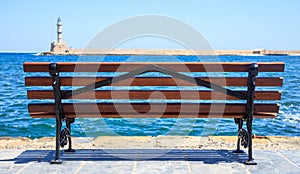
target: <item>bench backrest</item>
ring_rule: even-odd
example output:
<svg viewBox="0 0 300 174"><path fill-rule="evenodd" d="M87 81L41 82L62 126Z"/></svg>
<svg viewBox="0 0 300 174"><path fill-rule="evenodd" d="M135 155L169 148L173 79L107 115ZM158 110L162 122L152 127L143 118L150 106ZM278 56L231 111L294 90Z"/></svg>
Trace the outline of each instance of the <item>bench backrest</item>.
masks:
<svg viewBox="0 0 300 174"><path fill-rule="evenodd" d="M229 62L215 63L185 62L176 63L172 62L157 63L153 62L146 63L142 62L128 62L124 63L114 62L75 62L65 62L61 63L57 63L59 71L59 81L61 88L61 98L64 115L69 118L80 117L104 117L149 118L155 117L172 118L176 117L185 118L206 118L210 117L235 118L243 118L246 111L247 91L249 80L248 76L251 63L240 62L234 63ZM24 72L28 73L25 79L25 83L28 88L28 98L30 101L28 107L31 116L39 118L50 118L55 117L54 101L55 97L55 93L52 88L54 78L45 73L49 72L49 62L26 62L24 65ZM278 102L281 98L281 93L278 89L283 83L283 78L272 72L284 72L284 62L273 62L271 63L257 63L259 75L255 80L255 84L257 88L255 91L255 98L258 102L254 103L254 117L259 118L274 118L278 112L279 108Z"/></svg>

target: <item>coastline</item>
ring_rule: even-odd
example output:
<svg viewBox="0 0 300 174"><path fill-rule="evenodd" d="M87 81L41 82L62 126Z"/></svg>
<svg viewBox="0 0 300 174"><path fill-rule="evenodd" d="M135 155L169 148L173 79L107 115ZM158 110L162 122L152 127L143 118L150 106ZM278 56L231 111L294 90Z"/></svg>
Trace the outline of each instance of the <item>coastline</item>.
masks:
<svg viewBox="0 0 300 174"><path fill-rule="evenodd" d="M246 50L199 50L177 49L112 49L114 50L106 49L75 49L71 48L64 50L56 50L48 52L42 52L41 55L141 55L145 56L149 55L156 56L176 56L203 55L201 56L209 55L226 56L224 55L239 56L271 56L300 56L300 50L268 50L264 49Z"/></svg>
<svg viewBox="0 0 300 174"><path fill-rule="evenodd" d="M76 137L72 138L73 145L74 149L227 149L225 150L235 149L236 147L237 136L209 136L205 137L197 136L159 136L155 137L147 136L101 136L96 138L80 137ZM14 150L37 149L51 150L55 149L55 137L45 137L37 139L33 139L22 137L15 138L9 137L0 137L0 149L5 150ZM271 136L255 136L253 139L253 148L256 150L300 150L300 137Z"/></svg>

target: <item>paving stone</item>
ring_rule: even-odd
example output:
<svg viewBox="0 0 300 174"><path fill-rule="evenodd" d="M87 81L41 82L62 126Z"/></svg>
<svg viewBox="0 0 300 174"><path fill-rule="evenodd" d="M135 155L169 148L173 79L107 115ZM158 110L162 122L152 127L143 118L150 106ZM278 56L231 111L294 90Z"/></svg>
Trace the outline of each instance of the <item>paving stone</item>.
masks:
<svg viewBox="0 0 300 174"><path fill-rule="evenodd" d="M300 173L300 169L293 164L288 161L284 158L278 153L274 151L258 150L253 152L253 154L257 163L257 165L253 166L247 166L246 164L246 168L254 174L269 174L280 173L298 174Z"/></svg>
<svg viewBox="0 0 300 174"><path fill-rule="evenodd" d="M79 171L78 169L78 174L87 174L91 173L92 174L96 173L115 174L128 174L133 172L134 166L135 161L96 161L98 162L90 161L86 161L81 167Z"/></svg>
<svg viewBox="0 0 300 174"><path fill-rule="evenodd" d="M169 173L178 174L187 174L189 173L188 162L184 161L138 161L135 167L134 172L136 174L145 174L143 173L152 174L171 174Z"/></svg>
<svg viewBox="0 0 300 174"><path fill-rule="evenodd" d="M280 155L281 154L289 160L300 168L300 151L297 151L294 150L290 151L279 151Z"/></svg>
<svg viewBox="0 0 300 174"><path fill-rule="evenodd" d="M1 150L0 153L0 160L4 160L13 159L19 155L21 152L22 154L22 150Z"/></svg>
<svg viewBox="0 0 300 174"><path fill-rule="evenodd" d="M13 164L9 163L1 162L0 167L0 174L5 174L16 173L28 165L29 164Z"/></svg>
<svg viewBox="0 0 300 174"><path fill-rule="evenodd" d="M75 173L76 171L79 167L82 162L80 161L75 162L71 161L67 161L69 162L65 162L62 164L51 164L48 162L35 162L21 172L23 174L45 174L45 173L49 174L54 173L52 174L61 173L63 174L68 173Z"/></svg>
<svg viewBox="0 0 300 174"><path fill-rule="evenodd" d="M223 173L230 174L242 174L249 173L249 171L245 168L243 164L234 163L218 164L199 164L196 162L192 162L190 163L191 169L191 173L196 174L200 173L211 174L219 174Z"/></svg>

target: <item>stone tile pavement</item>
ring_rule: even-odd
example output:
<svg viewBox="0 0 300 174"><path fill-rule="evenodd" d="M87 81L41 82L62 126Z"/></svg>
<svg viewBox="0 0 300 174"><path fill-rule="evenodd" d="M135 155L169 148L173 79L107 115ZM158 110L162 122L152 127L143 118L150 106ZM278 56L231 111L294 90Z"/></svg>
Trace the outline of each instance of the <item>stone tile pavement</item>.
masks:
<svg viewBox="0 0 300 174"><path fill-rule="evenodd" d="M272 174L277 173L300 174L300 151L294 150L271 151L263 150L258 150L254 151L255 161L259 164L254 166L243 165L243 161L247 158L246 154L237 155L227 150L202 150L174 149L172 150L166 149L81 149L72 154L61 152L64 163L60 165L52 165L48 162L54 157L54 151L50 150L0 150L0 173L6 174L11 173L28 173L32 174L45 173L73 173L77 174L96 173L108 173L117 174L121 173L128 174L165 174L173 173L184 174L194 174L203 173L207 174L216 173L226 173L233 174L238 173L245 174L243 173Z"/></svg>

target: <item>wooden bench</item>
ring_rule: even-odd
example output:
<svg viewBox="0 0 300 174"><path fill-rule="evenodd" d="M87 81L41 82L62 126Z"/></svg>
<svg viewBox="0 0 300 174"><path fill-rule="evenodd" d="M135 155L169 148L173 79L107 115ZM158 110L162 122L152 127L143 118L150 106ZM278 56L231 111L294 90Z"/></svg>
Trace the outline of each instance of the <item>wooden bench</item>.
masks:
<svg viewBox="0 0 300 174"><path fill-rule="evenodd" d="M242 153L240 146L248 147L248 159L245 164L255 164L252 155L252 118L274 118L279 110L278 102L281 98L281 92L275 89L283 85L283 78L279 77L274 73L267 74L262 72L284 72L284 63L280 62L252 63L237 62L233 63L227 62L206 63L196 62L152 62L148 63L140 62L113 63L109 62L66 62L58 63L36 62L25 62L24 67L24 72L28 73L25 79L26 86L30 86L28 93L29 104L28 109L32 118L56 118L56 149L55 158L51 163L61 163L60 156L60 147L69 144L68 152L73 152L71 141L71 124L78 118L197 118L233 118L238 126L238 140L236 153ZM62 129L62 122L66 122L66 127ZM48 71L51 76L41 74ZM225 72L225 76L218 76L221 72ZM49 85L50 89L41 88ZM259 86L259 90L255 90L255 86ZM270 90L269 86L276 87ZM245 121L246 129L243 128ZM259 71L261 76L257 77ZM262 76L270 74L273 76ZM103 86L114 86L103 88ZM61 90L62 85L65 89Z"/></svg>

